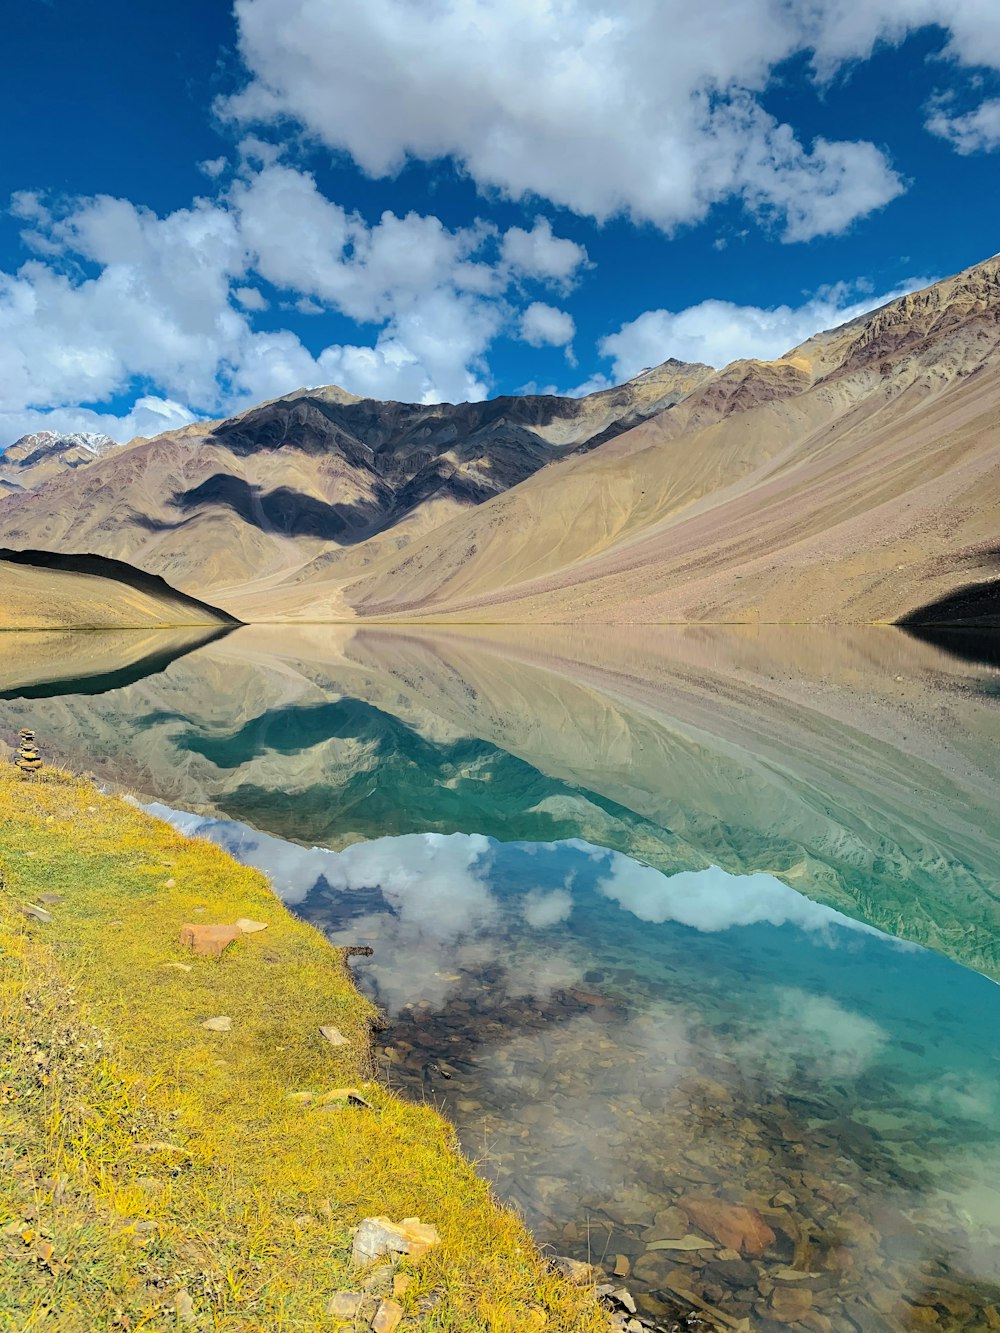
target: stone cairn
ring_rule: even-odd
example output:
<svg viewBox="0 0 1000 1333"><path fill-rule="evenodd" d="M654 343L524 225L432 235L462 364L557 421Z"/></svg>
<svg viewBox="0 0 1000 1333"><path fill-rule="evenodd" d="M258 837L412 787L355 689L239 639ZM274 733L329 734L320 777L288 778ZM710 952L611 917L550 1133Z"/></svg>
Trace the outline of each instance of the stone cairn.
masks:
<svg viewBox="0 0 1000 1333"><path fill-rule="evenodd" d="M19 748L14 760L15 764L22 776L35 775L42 769L42 760L36 746L34 732L23 728L20 732Z"/></svg>

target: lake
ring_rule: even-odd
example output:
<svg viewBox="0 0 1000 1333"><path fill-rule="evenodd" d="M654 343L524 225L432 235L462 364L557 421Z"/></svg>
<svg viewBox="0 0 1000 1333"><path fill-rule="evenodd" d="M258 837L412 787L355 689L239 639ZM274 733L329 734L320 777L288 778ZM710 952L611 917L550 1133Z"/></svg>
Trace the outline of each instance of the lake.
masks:
<svg viewBox="0 0 1000 1333"><path fill-rule="evenodd" d="M708 1306L719 1327L842 1329L1000 1329L1000 674L996 642L966 634L926 641L889 628L339 628L253 627L204 643L190 636L17 635L16 651L0 653L0 735L33 725L47 755L133 790L154 812L265 871L283 901L341 945L371 946L355 975L386 1012L376 1049L382 1077L406 1096L432 1101L455 1122L464 1148L553 1251L618 1267L645 1312L663 1319Z"/></svg>

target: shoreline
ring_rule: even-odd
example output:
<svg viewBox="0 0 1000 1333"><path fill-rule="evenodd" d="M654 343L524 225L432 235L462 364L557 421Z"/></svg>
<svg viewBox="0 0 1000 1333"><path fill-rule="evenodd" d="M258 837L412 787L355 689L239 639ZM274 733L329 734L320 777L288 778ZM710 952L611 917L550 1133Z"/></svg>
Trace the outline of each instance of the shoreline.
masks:
<svg viewBox="0 0 1000 1333"><path fill-rule="evenodd" d="M6 1029L21 1039L2 1081L8 1143L21 1143L31 1178L14 1173L0 1240L0 1310L31 1326L30 1315L49 1305L62 1311L59 1328L89 1333L119 1311L134 1325L191 1309L191 1327L245 1330L337 1327L325 1307L336 1291L359 1283L350 1265L350 1228L368 1216L419 1217L439 1230L442 1244L405 1269L412 1282L399 1294L405 1329L431 1312L455 1330L557 1329L566 1333L599 1333L609 1322L591 1287L574 1287L550 1269L520 1218L496 1199L458 1148L454 1128L433 1109L407 1102L370 1078L370 1034L377 1012L356 988L343 953L284 907L265 879L209 844L187 839L118 795L103 795L87 780L47 768L40 780L25 780L7 763L0 770L0 940L5 961L2 996ZM185 922L230 923L240 916L264 922L268 928L241 938L216 960L182 950L178 933ZM350 1085L360 1089L368 1106L329 1095ZM319 1027L332 1025L347 1041L332 1048ZM229 1018L229 1031L205 1030L206 1021Z"/></svg>

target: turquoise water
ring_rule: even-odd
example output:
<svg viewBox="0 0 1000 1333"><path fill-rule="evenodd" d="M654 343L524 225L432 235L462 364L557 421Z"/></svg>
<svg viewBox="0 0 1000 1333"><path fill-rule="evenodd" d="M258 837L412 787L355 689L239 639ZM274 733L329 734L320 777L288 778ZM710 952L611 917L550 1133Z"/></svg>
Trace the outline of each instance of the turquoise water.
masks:
<svg viewBox="0 0 1000 1333"><path fill-rule="evenodd" d="M1000 1327L1000 991L993 979L1000 859L996 796L996 670L883 637L853 644L838 673L790 662L787 643L762 663L760 646L717 644L694 661L689 641L622 661L536 661L539 651L431 640L354 640L335 656L284 633L271 652L238 653L239 633L122 690L3 704L2 727L29 716L50 753L85 756L98 773L134 784L162 815L266 871L281 898L339 944L371 945L355 974L387 1014L377 1049L383 1078L409 1096L433 1101L456 1122L464 1148L553 1250L609 1263L622 1256L643 1309L666 1320L702 1301L734 1324L826 1330ZM775 1236L762 1255L742 1254L697 1227L683 1205L695 1199L755 1207Z"/></svg>

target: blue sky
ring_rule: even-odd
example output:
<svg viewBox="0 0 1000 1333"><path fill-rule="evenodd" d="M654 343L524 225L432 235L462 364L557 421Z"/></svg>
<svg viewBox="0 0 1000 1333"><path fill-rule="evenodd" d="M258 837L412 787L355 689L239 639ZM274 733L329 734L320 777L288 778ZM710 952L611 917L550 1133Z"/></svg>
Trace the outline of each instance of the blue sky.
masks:
<svg viewBox="0 0 1000 1333"><path fill-rule="evenodd" d="M103 429L120 439L239 409L305 384L336 382L357 393L430 402L539 388L575 393L626 377L669 356L720 364L739 355L776 356L817 329L996 252L1000 193L1000 5L994 0L701 0L503 0L186 0L138 5L117 0L28 0L7 12L0 237L0 448L31 429Z"/></svg>

